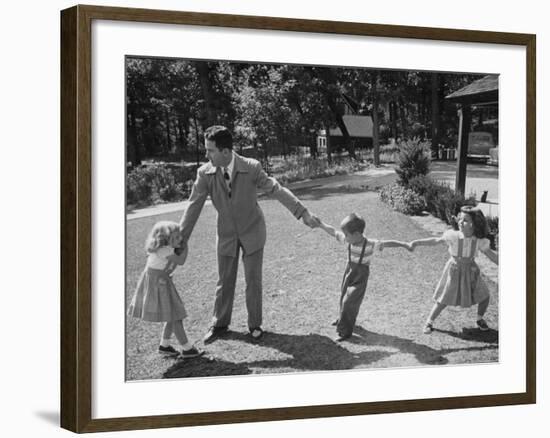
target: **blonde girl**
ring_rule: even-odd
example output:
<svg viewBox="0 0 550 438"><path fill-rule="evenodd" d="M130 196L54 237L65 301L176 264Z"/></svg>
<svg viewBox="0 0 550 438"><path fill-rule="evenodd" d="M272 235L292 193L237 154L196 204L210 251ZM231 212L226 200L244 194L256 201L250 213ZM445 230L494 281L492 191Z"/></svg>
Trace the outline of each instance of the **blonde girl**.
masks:
<svg viewBox="0 0 550 438"><path fill-rule="evenodd" d="M182 242L182 237L179 224L169 221L161 221L154 225L146 240L145 247L147 254L146 265L141 275L128 311L128 315L148 321L157 322L164 322L160 343L158 350L160 354L170 356L180 356L184 358L196 357L204 353L189 343L183 324L183 320L187 315L184 305L171 278L171 274L178 265L183 265L187 257L187 247L181 248ZM182 348L181 354L170 345L171 334L175 335Z"/></svg>

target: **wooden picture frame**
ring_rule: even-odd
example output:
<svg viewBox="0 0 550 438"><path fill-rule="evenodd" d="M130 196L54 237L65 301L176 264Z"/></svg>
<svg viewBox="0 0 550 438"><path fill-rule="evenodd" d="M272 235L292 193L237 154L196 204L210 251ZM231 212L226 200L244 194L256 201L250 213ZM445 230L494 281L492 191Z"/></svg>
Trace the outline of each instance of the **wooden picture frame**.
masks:
<svg viewBox="0 0 550 438"><path fill-rule="evenodd" d="M91 432L266 421L478 407L536 403L536 181L535 120L536 96L535 61L536 35L524 34L370 24L264 17L87 6L76 6L61 12L61 227L64 237L61 243L61 426L75 432ZM91 81L92 59L92 24L93 20L101 20L220 27L395 38L521 46L526 49L526 165L526 311L525 392L515 393L373 402L193 413L115 418L92 418L92 233L92 85Z"/></svg>

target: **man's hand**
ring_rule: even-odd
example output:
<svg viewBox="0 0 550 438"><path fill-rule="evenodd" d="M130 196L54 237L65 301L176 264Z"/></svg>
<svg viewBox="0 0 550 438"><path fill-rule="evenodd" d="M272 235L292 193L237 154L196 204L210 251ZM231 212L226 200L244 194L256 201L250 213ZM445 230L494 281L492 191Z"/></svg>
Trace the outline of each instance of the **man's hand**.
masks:
<svg viewBox="0 0 550 438"><path fill-rule="evenodd" d="M318 217L314 215L312 216L307 209L306 209L302 215L302 219L303 223L311 228L316 228L320 226L320 221Z"/></svg>

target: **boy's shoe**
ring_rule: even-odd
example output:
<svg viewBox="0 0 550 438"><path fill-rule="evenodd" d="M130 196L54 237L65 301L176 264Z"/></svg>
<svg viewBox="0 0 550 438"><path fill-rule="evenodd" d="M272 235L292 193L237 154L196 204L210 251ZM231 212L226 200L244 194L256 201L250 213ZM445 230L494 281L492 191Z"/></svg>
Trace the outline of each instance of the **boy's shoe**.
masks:
<svg viewBox="0 0 550 438"><path fill-rule="evenodd" d="M200 350L195 347L193 347L187 350L182 350L180 356L184 359L198 357L203 355L205 351Z"/></svg>
<svg viewBox="0 0 550 438"><path fill-rule="evenodd" d="M433 324L431 323L426 323L423 329L423 333L426 334L431 334L433 331Z"/></svg>
<svg viewBox="0 0 550 438"><path fill-rule="evenodd" d="M178 356L179 354L180 353L171 346L163 347L165 346L160 345L158 349L158 350L161 355L168 356Z"/></svg>
<svg viewBox="0 0 550 438"><path fill-rule="evenodd" d="M477 327L482 331L488 331L489 329L489 327L484 319L480 319L476 321L476 323Z"/></svg>
<svg viewBox="0 0 550 438"><path fill-rule="evenodd" d="M255 328L250 328L250 333L252 337L254 340L258 340L261 339L264 334L264 331L260 328L262 327L257 327Z"/></svg>

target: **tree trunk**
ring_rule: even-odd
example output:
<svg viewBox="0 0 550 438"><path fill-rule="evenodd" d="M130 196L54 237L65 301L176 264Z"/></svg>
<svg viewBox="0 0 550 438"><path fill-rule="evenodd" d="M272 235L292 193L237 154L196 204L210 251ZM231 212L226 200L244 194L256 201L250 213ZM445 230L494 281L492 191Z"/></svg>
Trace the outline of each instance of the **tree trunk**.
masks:
<svg viewBox="0 0 550 438"><path fill-rule="evenodd" d="M141 127L142 137L142 141L144 153L144 157L149 157L151 153L151 145L153 141L151 130L151 124L150 119L148 115L144 115L142 123L142 129Z"/></svg>
<svg viewBox="0 0 550 438"><path fill-rule="evenodd" d="M327 121L325 123L326 141L327 161L332 164L332 151L331 147L330 128L330 123L331 122Z"/></svg>
<svg viewBox="0 0 550 438"><path fill-rule="evenodd" d="M399 98L399 109L398 107L401 122L402 130L402 135L404 141L408 136L407 118L406 115L405 103L402 98Z"/></svg>
<svg viewBox="0 0 550 438"><path fill-rule="evenodd" d="M141 164L141 159L140 148L138 143L137 134L137 130L135 112L135 108L133 104L130 104L129 118L128 123L128 138L127 161L131 162L132 167L136 166Z"/></svg>
<svg viewBox="0 0 550 438"><path fill-rule="evenodd" d="M200 142L199 129L199 125L196 117L194 114L193 118L195 130L196 142L196 160L197 168L200 164Z"/></svg>
<svg viewBox="0 0 550 438"><path fill-rule="evenodd" d="M431 145L432 157L437 157L438 153L440 138L440 120L441 118L439 102L439 82L440 82L438 73L432 73L431 78L431 140L432 138Z"/></svg>
<svg viewBox="0 0 550 438"><path fill-rule="evenodd" d="M185 155L187 151L188 147L188 141L187 137L188 133L188 121L184 121L181 115L178 118L178 125L179 139L178 143L180 148L181 154L181 159L183 163L185 160Z"/></svg>
<svg viewBox="0 0 550 438"><path fill-rule="evenodd" d="M166 134L166 150L168 153L172 153L172 145L170 127L170 118L168 110L166 110L165 113Z"/></svg>
<svg viewBox="0 0 550 438"><path fill-rule="evenodd" d="M310 150L310 156L315 159L318 158L317 136L316 134L312 134L309 138Z"/></svg>
<svg viewBox="0 0 550 438"><path fill-rule="evenodd" d="M395 141L396 140L398 135L397 118L396 102L392 100L389 104L390 119L391 133L391 137L393 137Z"/></svg>
<svg viewBox="0 0 550 438"><path fill-rule="evenodd" d="M203 61L195 61L194 64L198 74L203 97L205 102L206 126L207 127L217 124L217 115L215 103L215 95L210 74L210 68L207 62Z"/></svg>
<svg viewBox="0 0 550 438"><path fill-rule="evenodd" d="M161 127L157 127L158 120L154 113L153 112L151 119L151 127L152 143L153 155L157 153L160 149L159 146L161 143L159 140L157 133L157 128L161 129L159 128Z"/></svg>
<svg viewBox="0 0 550 438"><path fill-rule="evenodd" d="M373 138L373 158L375 167L380 165L379 137L379 131L378 108L378 93L377 88L379 77L377 73L373 88L372 97L372 108Z"/></svg>

